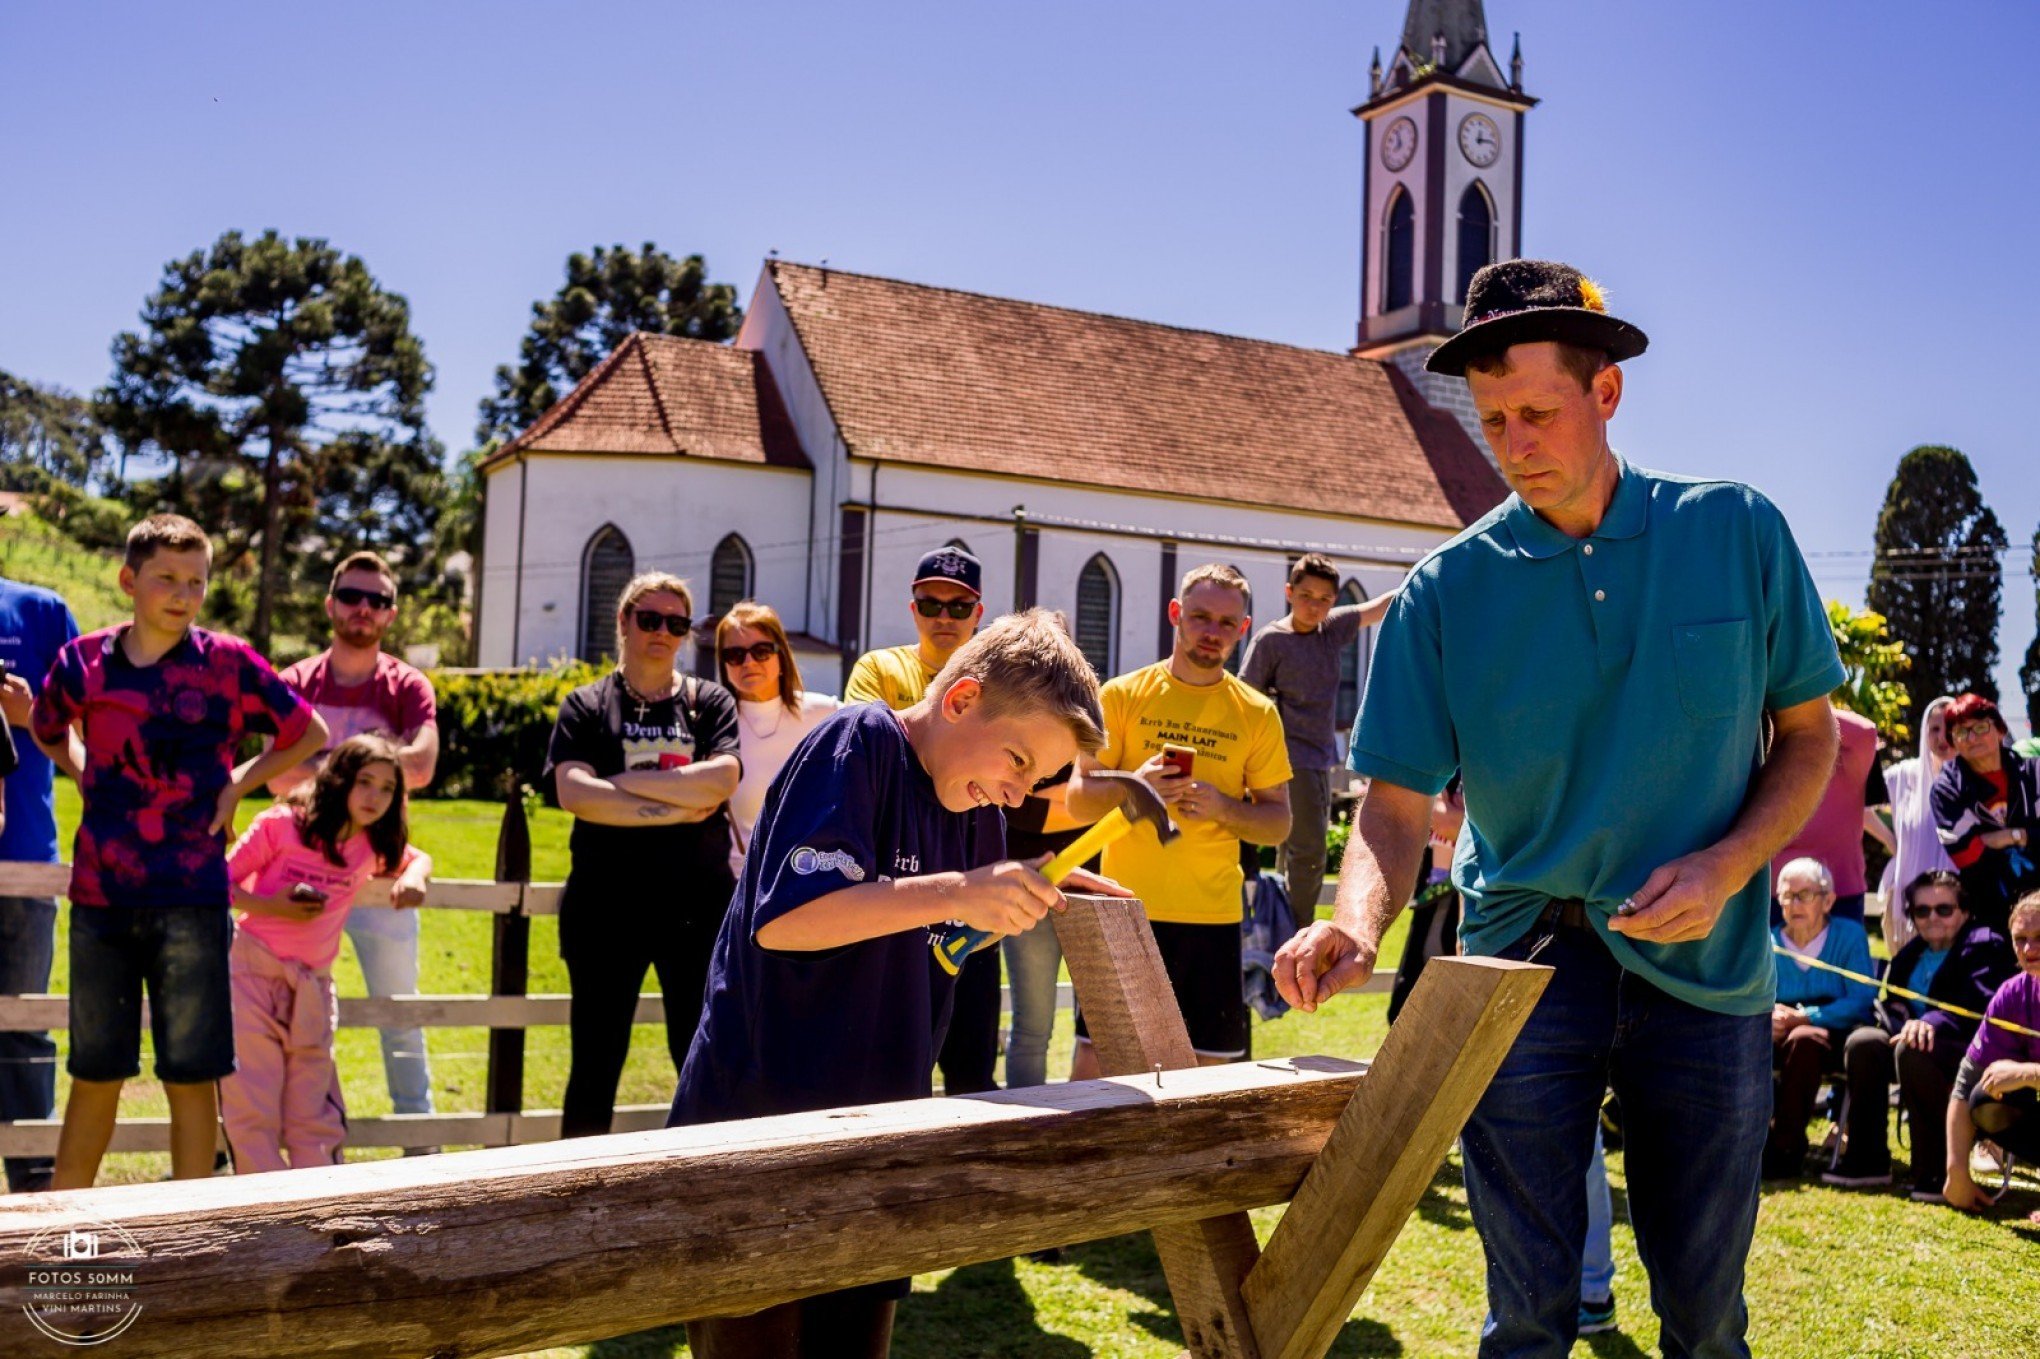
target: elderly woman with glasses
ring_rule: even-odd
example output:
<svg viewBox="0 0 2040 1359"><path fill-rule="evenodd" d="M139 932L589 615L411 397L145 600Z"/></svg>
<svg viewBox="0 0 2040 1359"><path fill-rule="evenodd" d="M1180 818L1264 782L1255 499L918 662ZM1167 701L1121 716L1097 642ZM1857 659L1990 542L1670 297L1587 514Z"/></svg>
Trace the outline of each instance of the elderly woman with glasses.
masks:
<svg viewBox="0 0 2040 1359"><path fill-rule="evenodd" d="M1856 1028L1873 1022L1875 991L1872 985L1842 975L1832 967L1867 976L1873 967L1864 926L1850 919L1831 917L1836 892L1829 868L1817 860L1802 857L1789 862L1778 875L1777 900L1785 922L1773 934L1777 997L1772 1016L1773 1063L1777 1073L1772 1127L1764 1154L1762 1173L1765 1179L1798 1178L1808 1149L1807 1125L1823 1074L1839 1070L1844 1043Z"/></svg>
<svg viewBox="0 0 2040 1359"><path fill-rule="evenodd" d="M2006 938L1967 915L1960 878L1943 869L1918 874L1905 888L1903 908L1915 935L1893 958L1885 978L1892 991L1880 1005L1879 1024L1859 1029L1846 1040L1844 1059L1848 1096L1844 1152L1832 1170L1822 1175L1823 1182L1850 1189L1889 1185L1892 1167L1888 1135L1889 1091L1895 1075L1910 1119L1913 1180L1912 1197L1923 1202L1941 1200L1945 1169L1944 1113L1965 1050L1979 1023L1946 1007L1980 1014L2001 984L2019 969ZM1923 994L1926 999L1895 994L1898 989Z"/></svg>
<svg viewBox="0 0 2040 1359"><path fill-rule="evenodd" d="M1938 776L1930 799L1939 838L1960 874L1970 913L2003 934L2011 902L2040 888L2040 850L2032 843L2040 829L2040 761L2017 754L2010 746L2008 729L1996 705L1979 694L1964 693L1947 710L1947 728L1955 756Z"/></svg>
<svg viewBox="0 0 2040 1359"><path fill-rule="evenodd" d="M562 1137L608 1133L642 982L648 969L656 970L664 998L668 1048L677 1074L698 1021L711 953L735 884L730 865L731 832L724 805L740 781L737 701L719 685L680 673L692 626L692 595L684 580L650 572L628 582L617 610L617 667L603 678L573 691L563 700L547 755L546 774L573 820L570 867L560 903L560 950L569 974L571 1067L563 1103Z"/></svg>
<svg viewBox="0 0 2040 1359"><path fill-rule="evenodd" d="M716 624L716 646L721 676L738 701L740 752L743 773L728 804L733 833L731 858L732 872L739 872L770 784L807 733L842 705L836 697L805 690L781 619L770 606L746 599L732 606Z"/></svg>

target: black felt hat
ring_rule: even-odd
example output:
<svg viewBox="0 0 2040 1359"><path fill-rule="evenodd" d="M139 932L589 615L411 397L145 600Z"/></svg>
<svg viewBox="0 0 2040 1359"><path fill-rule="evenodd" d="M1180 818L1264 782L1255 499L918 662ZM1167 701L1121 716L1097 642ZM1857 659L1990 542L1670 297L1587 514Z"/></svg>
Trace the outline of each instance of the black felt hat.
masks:
<svg viewBox="0 0 2040 1359"><path fill-rule="evenodd" d="M1608 314L1599 287L1574 267L1559 262L1517 259L1482 267L1468 285L1463 329L1431 354L1425 368L1433 372L1463 377L1470 357L1499 352L1518 343L1554 341L1607 351L1611 361L1619 362L1643 353L1648 337L1637 327Z"/></svg>

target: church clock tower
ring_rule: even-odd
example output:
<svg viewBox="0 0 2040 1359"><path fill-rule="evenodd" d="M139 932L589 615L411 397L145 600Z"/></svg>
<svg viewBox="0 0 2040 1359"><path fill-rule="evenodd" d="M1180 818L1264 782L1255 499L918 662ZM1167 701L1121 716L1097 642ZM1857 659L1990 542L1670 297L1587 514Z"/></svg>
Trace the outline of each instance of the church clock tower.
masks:
<svg viewBox="0 0 2040 1359"><path fill-rule="evenodd" d="M1482 0L1410 0L1401 42L1385 72L1377 49L1371 68L1369 100L1352 111L1363 123L1363 227L1360 318L1355 355L1395 362L1431 404L1459 416L1478 447L1483 445L1462 380L1424 373L1424 358L1462 325L1465 286L1477 268L1521 254L1524 114L1538 102L1523 92L1520 41L1514 47L1506 77L1488 44Z"/></svg>

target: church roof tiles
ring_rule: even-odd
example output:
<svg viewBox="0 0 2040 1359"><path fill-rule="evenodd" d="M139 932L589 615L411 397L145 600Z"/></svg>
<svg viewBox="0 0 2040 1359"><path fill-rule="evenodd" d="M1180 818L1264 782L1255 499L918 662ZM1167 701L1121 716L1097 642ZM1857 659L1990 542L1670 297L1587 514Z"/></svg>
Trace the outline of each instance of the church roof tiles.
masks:
<svg viewBox="0 0 2040 1359"><path fill-rule="evenodd" d="M1321 351L773 260L767 266L852 457L1457 529L1507 494L1500 478L1453 418L1433 412L1384 363Z"/></svg>

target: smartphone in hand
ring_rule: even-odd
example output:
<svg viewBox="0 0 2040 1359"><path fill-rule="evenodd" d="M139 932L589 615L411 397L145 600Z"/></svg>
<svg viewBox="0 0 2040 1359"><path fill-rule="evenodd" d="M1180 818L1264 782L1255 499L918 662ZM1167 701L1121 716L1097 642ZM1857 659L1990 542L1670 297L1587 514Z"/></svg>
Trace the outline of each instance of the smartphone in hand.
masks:
<svg viewBox="0 0 2040 1359"><path fill-rule="evenodd" d="M1162 750L1162 761L1174 776L1187 778L1192 776L1195 760L1195 750L1189 747L1171 743L1165 743Z"/></svg>

